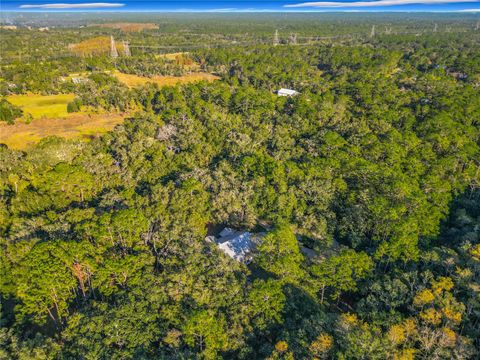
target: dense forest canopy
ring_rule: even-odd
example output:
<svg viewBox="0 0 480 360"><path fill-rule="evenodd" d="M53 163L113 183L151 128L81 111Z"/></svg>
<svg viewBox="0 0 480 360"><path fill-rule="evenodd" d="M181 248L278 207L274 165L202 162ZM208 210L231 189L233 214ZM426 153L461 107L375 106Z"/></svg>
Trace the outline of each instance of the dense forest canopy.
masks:
<svg viewBox="0 0 480 360"><path fill-rule="evenodd" d="M125 121L110 132L89 142L48 137L23 152L0 146L0 296L1 302L0 359L476 359L480 354L480 31L474 28L478 16L410 15L407 20L395 15L310 15L201 16L197 19L134 14L128 20L158 23L160 27L133 33L94 25L105 21L94 14L74 26L55 19L27 15L16 30L2 30L1 95L75 93L68 111L80 111L84 107L127 113ZM231 259L205 238L217 226L264 234L249 265ZM113 75L115 71L144 76L177 75L190 71L193 64L222 78L217 81L162 87L152 84L129 88ZM131 41L131 57L81 56L70 53L67 44L109 34ZM1 121L20 116L22 111L3 98L0 103ZM181 59L169 60L157 55L172 50L189 50ZM296 97L281 97L275 93L280 87L298 90ZM78 84L62 79L75 71L86 77ZM284 35L276 47L271 42L277 25ZM57 26L42 32L21 26ZM392 27L373 36L369 34L373 24L378 29ZM125 21L120 15L112 15L112 21ZM173 48L149 48L154 43Z"/></svg>

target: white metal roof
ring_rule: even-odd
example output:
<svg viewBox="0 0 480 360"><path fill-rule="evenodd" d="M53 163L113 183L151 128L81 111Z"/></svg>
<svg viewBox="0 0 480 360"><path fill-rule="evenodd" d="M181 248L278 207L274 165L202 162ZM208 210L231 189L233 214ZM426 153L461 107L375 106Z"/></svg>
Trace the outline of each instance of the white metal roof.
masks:
<svg viewBox="0 0 480 360"><path fill-rule="evenodd" d="M281 88L282 89L278 90L277 94L281 96L292 96L297 94L299 93L295 90L291 89Z"/></svg>
<svg viewBox="0 0 480 360"><path fill-rule="evenodd" d="M213 238L215 243L218 245L219 249L223 251L225 254L238 261L247 263L250 259L249 255L255 248L258 235L253 235L249 232L243 231L237 231L233 229L229 228L225 228L219 233L219 237L207 237L206 240L209 241Z"/></svg>
<svg viewBox="0 0 480 360"><path fill-rule="evenodd" d="M242 262L246 260L247 256L253 249L254 245L251 239L251 234L248 232L243 232L230 235L228 240L223 242L218 245L221 250L229 256L234 259ZM220 239L221 242L224 239Z"/></svg>

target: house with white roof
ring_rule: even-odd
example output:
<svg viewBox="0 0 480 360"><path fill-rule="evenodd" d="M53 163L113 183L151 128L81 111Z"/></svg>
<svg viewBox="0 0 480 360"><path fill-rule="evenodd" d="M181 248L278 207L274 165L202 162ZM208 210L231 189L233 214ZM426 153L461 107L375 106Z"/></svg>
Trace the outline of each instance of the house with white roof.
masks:
<svg viewBox="0 0 480 360"><path fill-rule="evenodd" d="M232 258L240 262L248 264L252 259L253 253L262 236L258 234L251 234L250 232L242 231L237 231L230 228L224 228L218 235L217 237L213 236L207 236L206 241L215 242L220 250Z"/></svg>
<svg viewBox="0 0 480 360"><path fill-rule="evenodd" d="M277 91L277 95L280 96L294 96L299 94L300 93L295 90L291 89L281 88L281 89Z"/></svg>
<svg viewBox="0 0 480 360"><path fill-rule="evenodd" d="M89 80L88 78L80 77L73 77L71 78L73 83L76 84L83 84L88 82Z"/></svg>

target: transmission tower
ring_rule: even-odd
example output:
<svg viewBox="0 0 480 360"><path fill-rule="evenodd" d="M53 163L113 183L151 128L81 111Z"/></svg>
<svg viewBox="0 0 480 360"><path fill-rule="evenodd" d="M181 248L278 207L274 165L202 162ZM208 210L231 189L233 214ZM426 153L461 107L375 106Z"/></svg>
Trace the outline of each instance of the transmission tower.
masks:
<svg viewBox="0 0 480 360"><path fill-rule="evenodd" d="M438 24L436 23L435 23L433 32L437 32L438 28Z"/></svg>
<svg viewBox="0 0 480 360"><path fill-rule="evenodd" d="M477 21L475 28L475 29L477 32L480 28L480 21Z"/></svg>
<svg viewBox="0 0 480 360"><path fill-rule="evenodd" d="M385 34L390 35L392 31L392 28L390 27L386 27L385 30Z"/></svg>
<svg viewBox="0 0 480 360"><path fill-rule="evenodd" d="M124 40L123 43L123 47L125 56L129 57L130 55L131 57L131 53L129 47L129 42Z"/></svg>
<svg viewBox="0 0 480 360"><path fill-rule="evenodd" d="M114 36L111 36L110 43L110 55L112 58L116 58L118 57L118 53L116 47L115 41L113 37Z"/></svg>
<svg viewBox="0 0 480 360"><path fill-rule="evenodd" d="M279 45L279 39L278 30L275 30L274 38L273 41L273 45L275 46Z"/></svg>
<svg viewBox="0 0 480 360"><path fill-rule="evenodd" d="M371 29L370 36L370 37L374 37L375 35L375 25L373 25Z"/></svg>
<svg viewBox="0 0 480 360"><path fill-rule="evenodd" d="M297 44L297 34L291 34L289 38L290 45L291 44L295 44L293 45Z"/></svg>

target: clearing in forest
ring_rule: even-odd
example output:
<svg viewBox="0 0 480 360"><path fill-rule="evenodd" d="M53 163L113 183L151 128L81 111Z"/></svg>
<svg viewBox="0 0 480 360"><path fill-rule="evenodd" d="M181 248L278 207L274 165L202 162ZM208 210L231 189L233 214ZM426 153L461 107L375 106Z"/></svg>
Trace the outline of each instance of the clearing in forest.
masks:
<svg viewBox="0 0 480 360"><path fill-rule="evenodd" d="M161 54L155 55L159 58L162 58L173 61L177 60L180 57L185 57L183 56L190 54L187 52L174 52L176 53L171 53Z"/></svg>
<svg viewBox="0 0 480 360"><path fill-rule="evenodd" d="M10 103L19 107L23 110L24 116L30 114L33 119L46 118L57 118L66 117L70 115L67 111L67 104L73 100L75 95L73 94L46 95L32 94L26 94L24 95L12 95L7 97L7 99Z"/></svg>
<svg viewBox="0 0 480 360"><path fill-rule="evenodd" d="M137 23L121 22L117 22L119 23L115 23L93 24L88 26L97 26L103 28L119 29L125 32L138 32L144 30L154 30L159 28L160 27L156 24L152 23Z"/></svg>
<svg viewBox="0 0 480 360"><path fill-rule="evenodd" d="M45 118L34 120L29 124L18 121L14 125L0 124L0 143L6 144L10 148L20 150L24 149L38 142L43 138L54 135L70 139L74 138L87 140L107 132L114 128L114 126L122 122L124 118L121 114L93 114L91 115L78 113L72 114L67 118Z"/></svg>
<svg viewBox="0 0 480 360"><path fill-rule="evenodd" d="M209 73L200 72L187 74L182 76L155 76L151 78L145 77L129 74L122 73L117 71L113 74L118 78L118 80L130 87L135 87L143 85L147 83L155 83L161 86L172 86L177 84L181 84L195 82L205 80L210 82L219 79L219 77Z"/></svg>
<svg viewBox="0 0 480 360"><path fill-rule="evenodd" d="M79 43L69 45L69 49L75 54L79 56L106 55L110 52L111 40L110 36L101 36L85 40ZM120 41L116 41L115 46L119 54L124 53L123 43Z"/></svg>
<svg viewBox="0 0 480 360"><path fill-rule="evenodd" d="M166 60L174 63L181 66L185 69L186 69L190 71L198 72L200 68L200 64L196 63L192 58L191 59L188 52L179 52L175 53L171 53L161 54L154 55L158 58L162 59L166 59Z"/></svg>

